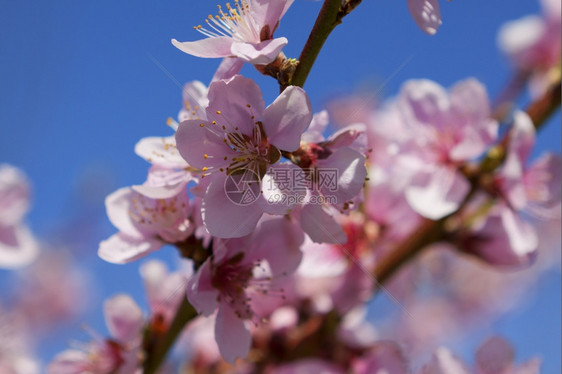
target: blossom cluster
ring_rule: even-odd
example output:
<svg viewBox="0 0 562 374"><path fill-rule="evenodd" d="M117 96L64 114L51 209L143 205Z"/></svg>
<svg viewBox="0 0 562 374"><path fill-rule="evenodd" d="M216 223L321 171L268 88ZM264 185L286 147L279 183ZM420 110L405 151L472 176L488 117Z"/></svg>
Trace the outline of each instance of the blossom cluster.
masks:
<svg viewBox="0 0 562 374"><path fill-rule="evenodd" d="M197 41L171 43L181 51L196 57L223 59L208 86L197 80L185 84L178 117L167 119L173 135L142 138L133 151L149 164L145 182L116 190L105 199L107 216L118 232L99 244L98 256L113 264L127 264L164 248L176 247L187 270L169 272L165 265L153 259L140 267L149 305L148 314L129 296L121 293L105 301L103 310L110 337L105 339L93 332L91 341L58 354L48 366L48 374L128 374L150 372L147 368L179 321L186 319L177 350L188 373L441 373L539 373L541 360L534 359L517 366L511 346L499 336L488 339L477 351L475 365L465 364L439 341L460 322L443 318L440 325L398 318L373 327L366 319L366 304L381 288L417 316L460 314L463 319L490 312L481 306L495 298L464 284L476 271L455 265L457 260L497 269L523 269L535 263L546 238L538 234L545 226L561 222L561 157L550 152L532 160L538 122L530 113L515 108L498 116L483 82L468 77L447 88L429 79L406 80L396 96L370 106L364 97L345 98L347 104L315 108L303 87L290 84L292 71L283 69L293 63L281 52L289 40L274 35L293 0L234 0L194 29L206 37ZM552 87L552 69L560 66L560 3L545 0L545 14L504 26L499 38L502 47L531 80L533 91L538 98ZM22 221L27 209L29 190L24 177L10 166L0 166L0 267L18 267L32 260L38 248ZM386 263L418 238L427 227L430 232L416 250L432 247L440 249L432 260L423 257L387 283ZM438 0L407 0L415 22L428 34L435 34L441 22ZM265 75L277 74L282 92L268 105L257 82L239 73L246 62ZM446 282L432 282L435 303L416 303L424 268L438 281L436 262L447 275ZM21 373L26 358L13 354L13 372ZM519 35L532 27L532 38L519 39ZM433 352L430 360L418 359Z"/></svg>

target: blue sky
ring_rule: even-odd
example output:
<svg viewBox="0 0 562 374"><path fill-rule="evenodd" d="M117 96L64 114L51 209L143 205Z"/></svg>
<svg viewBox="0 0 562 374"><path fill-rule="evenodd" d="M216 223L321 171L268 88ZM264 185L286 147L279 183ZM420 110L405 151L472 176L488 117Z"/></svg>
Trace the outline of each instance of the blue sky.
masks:
<svg viewBox="0 0 562 374"><path fill-rule="evenodd" d="M181 84L196 79L208 83L220 61L195 58L182 53L170 44L171 37L183 41L199 39L200 35L191 29L216 10L216 2L187 0L152 1L66 0L51 2L0 0L0 161L14 164L27 172L34 186L34 204L28 220L39 236L50 236L63 225L71 228L76 217L99 223L91 235L85 238L80 256L85 266L106 275L99 292L100 297L127 290L142 299L136 263L123 267L106 264L96 258L97 242L115 231L103 216L103 197L118 187L143 182L148 164L133 153L133 146L141 137L172 134L165 124L168 117L175 117L181 105ZM502 22L540 11L535 1L502 2L485 0L442 2L443 25L436 36L430 37L419 30L409 15L405 0L365 1L335 31L326 44L305 86L315 110L321 110L324 102L336 92L350 92L369 81L386 96L395 95L404 80L415 78L428 78L447 86L467 77L475 77L485 83L492 98L498 94L511 75L507 61L496 48L496 33ZM530 303L513 315L498 324L497 329L513 339L522 358L538 352L545 356L547 373L560 368L560 274L556 272L544 278ZM275 34L290 39L284 54L297 58L321 4L312 1L296 0ZM536 155L547 149L560 152L560 115L559 111L540 134ZM242 74L255 78L261 85L267 101L271 103L278 89L271 78L260 76L249 67ZM44 360L65 347L66 341L62 338L40 350ZM93 311L91 325L101 328L100 309ZM174 256L167 251L163 256L170 261ZM69 336L82 337L76 331Z"/></svg>

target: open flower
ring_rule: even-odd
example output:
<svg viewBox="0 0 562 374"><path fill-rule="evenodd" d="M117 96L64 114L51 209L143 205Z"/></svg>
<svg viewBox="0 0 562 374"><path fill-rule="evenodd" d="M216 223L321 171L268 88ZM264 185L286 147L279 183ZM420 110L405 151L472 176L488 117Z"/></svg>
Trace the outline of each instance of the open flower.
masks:
<svg viewBox="0 0 562 374"><path fill-rule="evenodd" d="M528 265L536 256L539 243L539 238L534 225L523 219L526 214L545 220L560 219L561 194L560 187L562 161L558 155L546 154L530 166L525 165L535 144L535 128L529 116L523 112L516 111L506 160L495 176L492 193L497 197L497 204L492 208L488 217L483 221L476 224L468 241L468 251L476 254L492 264L501 266Z"/></svg>
<svg viewBox="0 0 562 374"><path fill-rule="evenodd" d="M366 145L365 128L363 124L356 124L345 127L326 139L321 135L328 122L327 112L323 111L314 116L309 129L303 135L299 149L291 154L292 161L301 167L303 176L308 195L300 211L300 221L303 229L313 241L344 244L347 240L345 233L333 217L337 211L343 212L354 205L354 200L361 191L366 177L365 158Z"/></svg>
<svg viewBox="0 0 562 374"><path fill-rule="evenodd" d="M399 106L406 124L414 135L411 151L419 162L419 168L410 185L406 190L406 198L415 211L429 219L439 219L457 210L460 203L469 191L470 185L466 178L457 170L460 165L481 155L497 138L498 123L490 117L490 106L485 87L474 79L468 79L458 83L448 92L436 83L426 80L415 80L407 82L403 87L400 96Z"/></svg>
<svg viewBox="0 0 562 374"><path fill-rule="evenodd" d="M100 243L98 253L101 258L111 263L124 263L132 261L144 256L153 251L160 249L164 244L178 242L187 238L192 232L193 228L188 218L189 212L189 198L185 189L172 198L152 199L139 193L129 187L125 187L114 192L106 198L106 208L109 219L120 231L106 240Z"/></svg>
<svg viewBox="0 0 562 374"><path fill-rule="evenodd" d="M262 195L262 179L270 167L297 168L289 164L275 164L281 159L281 151L295 151L299 147L301 135L309 125L312 117L310 101L302 88L292 86L288 88L270 105L265 109L261 91L256 83L241 76L236 76L231 79L212 82L209 91L209 104L206 110L206 120L187 120L181 123L176 134L176 140L179 152L189 165L201 170L206 188L202 203L203 220L207 229L212 235L223 238L244 236L251 232L264 212L272 214L285 214L289 206L281 210L276 206L268 203Z"/></svg>
<svg viewBox="0 0 562 374"><path fill-rule="evenodd" d="M235 0L234 8L227 3L225 12L219 4L218 16L210 16L205 20L207 27L199 25L193 28L208 38L192 42L179 42L172 38L172 44L185 53L204 58L226 58L223 62L216 77L221 79L229 78L238 73L245 61L258 66L268 64L275 60L281 50L288 42L286 38L273 38L273 34L279 24L280 20L294 0Z"/></svg>
<svg viewBox="0 0 562 374"><path fill-rule="evenodd" d="M261 222L253 234L242 238L214 241L214 255L199 268L196 274L188 283L187 297L196 310L204 315L209 316L218 309L215 327L215 337L221 354L226 361L233 362L236 357L245 357L250 347L251 341L249 322L257 323L261 321L252 308L255 303L268 303L275 299L283 297L282 290L275 290L269 285L273 279L287 275L298 267L302 255L299 248L305 238L302 231L288 220L284 218L273 218Z"/></svg>
<svg viewBox="0 0 562 374"><path fill-rule="evenodd" d="M510 59L515 68L530 75L530 87L532 95L539 96L550 85L560 68L560 62L562 38L562 8L560 0L542 0L543 15L529 15L517 20L508 22L503 25L498 34L498 45Z"/></svg>

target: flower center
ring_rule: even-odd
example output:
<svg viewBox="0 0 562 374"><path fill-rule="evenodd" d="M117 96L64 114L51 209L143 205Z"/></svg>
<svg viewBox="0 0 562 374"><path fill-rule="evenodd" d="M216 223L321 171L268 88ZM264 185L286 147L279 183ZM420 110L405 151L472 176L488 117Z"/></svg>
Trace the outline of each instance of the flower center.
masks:
<svg viewBox="0 0 562 374"><path fill-rule="evenodd" d="M230 158L230 163L228 157L224 155L224 159L228 164L227 168L219 167L218 172L224 172L228 175L243 173L248 170L255 174L259 180L266 174L268 166L278 161L281 156L281 152L274 146L269 143L261 122L255 121L251 136L241 132L238 127L229 126L229 129L224 125L220 126L223 132L214 126L219 126L216 121L211 121L213 129L201 123L201 127L205 127L210 131L223 138L223 142L232 150L236 152L236 155ZM213 172L217 171L216 167L204 167L202 177L209 175ZM203 154L204 159L211 159L215 157L211 155ZM217 114L222 114L218 110Z"/></svg>
<svg viewBox="0 0 562 374"><path fill-rule="evenodd" d="M223 301L229 304L239 318L249 320L256 323L261 320L251 308L252 295L258 294L262 299L265 295L285 299L284 289L272 289L271 284L272 278L267 270L259 260L249 263L243 261L244 253L241 252L226 261L216 265L212 272L212 285L218 290Z"/></svg>
<svg viewBox="0 0 562 374"><path fill-rule="evenodd" d="M193 28L209 38L220 37L230 37L240 42L260 43L260 28L252 16L250 6L246 1L235 0L235 4L233 8L230 3L226 3L226 13L219 4L218 7L218 14L214 16L209 15L205 22L209 28L205 28L199 25Z"/></svg>

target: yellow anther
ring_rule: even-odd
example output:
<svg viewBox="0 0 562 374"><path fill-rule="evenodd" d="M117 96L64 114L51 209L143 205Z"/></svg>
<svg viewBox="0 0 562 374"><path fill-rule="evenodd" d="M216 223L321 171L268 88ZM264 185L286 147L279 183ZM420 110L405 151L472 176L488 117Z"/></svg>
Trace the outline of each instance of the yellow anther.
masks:
<svg viewBox="0 0 562 374"><path fill-rule="evenodd" d="M204 154L204 158L207 159L208 157L208 155L206 154Z"/></svg>
<svg viewBox="0 0 562 374"><path fill-rule="evenodd" d="M173 119L170 117L169 117L166 122L169 127L173 122Z"/></svg>
<svg viewBox="0 0 562 374"><path fill-rule="evenodd" d="M202 169L203 171L207 171L209 169L207 167L203 167Z"/></svg>
<svg viewBox="0 0 562 374"><path fill-rule="evenodd" d="M220 114L219 115L222 113L220 112L222 111L218 110L217 109L216 114Z"/></svg>
<svg viewBox="0 0 562 374"><path fill-rule="evenodd" d="M202 123L201 122L200 127L204 127L204 124Z"/></svg>

